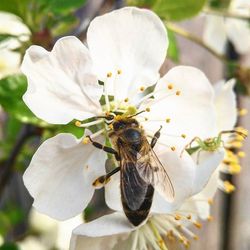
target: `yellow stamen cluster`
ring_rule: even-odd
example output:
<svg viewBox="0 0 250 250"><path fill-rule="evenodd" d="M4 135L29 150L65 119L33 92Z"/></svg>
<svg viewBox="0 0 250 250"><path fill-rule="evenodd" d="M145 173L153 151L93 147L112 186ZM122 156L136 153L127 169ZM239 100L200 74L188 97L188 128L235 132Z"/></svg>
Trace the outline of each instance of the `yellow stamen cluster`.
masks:
<svg viewBox="0 0 250 250"><path fill-rule="evenodd" d="M167 87L169 90L173 89L173 84L169 83Z"/></svg>
<svg viewBox="0 0 250 250"><path fill-rule="evenodd" d="M225 165L226 170L231 174L237 174L241 171L241 167L239 163L239 160L237 154L236 154L232 151L227 149L226 151L226 155L223 161L223 162ZM245 152L240 152L243 153Z"/></svg>
<svg viewBox="0 0 250 250"><path fill-rule="evenodd" d="M118 75L122 74L122 70L118 69L117 72Z"/></svg>
<svg viewBox="0 0 250 250"><path fill-rule="evenodd" d="M171 119L170 118L166 118L166 123L170 123Z"/></svg>
<svg viewBox="0 0 250 250"><path fill-rule="evenodd" d="M108 72L107 75L108 78L112 77L112 72Z"/></svg>
<svg viewBox="0 0 250 250"><path fill-rule="evenodd" d="M145 89L145 87L143 86L142 87L141 85L140 90L142 93Z"/></svg>
<svg viewBox="0 0 250 250"><path fill-rule="evenodd" d="M192 223L194 224L193 225L199 229L203 228L202 227L202 224L200 222L196 221Z"/></svg>
<svg viewBox="0 0 250 250"><path fill-rule="evenodd" d="M83 144L88 144L90 141L91 140L87 137L85 137L82 141Z"/></svg>
<svg viewBox="0 0 250 250"><path fill-rule="evenodd" d="M75 124L75 126L80 127L81 126L81 122L80 121L76 121Z"/></svg>
<svg viewBox="0 0 250 250"><path fill-rule="evenodd" d="M235 186L231 183L228 181L224 181L223 184L224 189L226 193L233 193L231 192L235 191Z"/></svg>
<svg viewBox="0 0 250 250"><path fill-rule="evenodd" d="M208 204L211 205L213 204L213 199L208 199Z"/></svg>
<svg viewBox="0 0 250 250"><path fill-rule="evenodd" d="M176 90L176 94L178 97L181 93L182 92L178 90L177 92Z"/></svg>
<svg viewBox="0 0 250 250"><path fill-rule="evenodd" d="M187 137L185 136L187 135L183 134L180 136L184 139Z"/></svg>
<svg viewBox="0 0 250 250"><path fill-rule="evenodd" d="M148 107L144 110L146 110L146 112L150 112L150 108Z"/></svg>
<svg viewBox="0 0 250 250"><path fill-rule="evenodd" d="M173 145L171 148L172 151L175 151L176 149Z"/></svg>
<svg viewBox="0 0 250 250"><path fill-rule="evenodd" d="M214 218L213 217L209 215L207 219L207 221L211 222L211 220L212 222Z"/></svg>
<svg viewBox="0 0 250 250"><path fill-rule="evenodd" d="M238 111L238 115L241 116L245 116L248 112L248 110L244 108L243 108L239 110Z"/></svg>

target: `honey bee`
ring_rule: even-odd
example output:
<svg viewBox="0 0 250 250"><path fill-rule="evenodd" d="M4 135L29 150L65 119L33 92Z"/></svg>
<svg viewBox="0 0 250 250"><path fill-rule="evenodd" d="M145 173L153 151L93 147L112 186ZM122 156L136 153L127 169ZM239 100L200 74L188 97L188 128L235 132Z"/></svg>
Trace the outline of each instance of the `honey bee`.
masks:
<svg viewBox="0 0 250 250"><path fill-rule="evenodd" d="M165 169L159 160L153 149L160 135L161 128L156 132L152 139L151 143L149 143L143 130L140 126L137 120L130 117L126 117L118 120L113 119L112 126L112 130L109 134L114 149L100 144L100 143L93 141L89 136L89 138L94 146L107 152L115 155L116 160L119 162L119 166L109 173L96 179L93 183L94 186L103 185L107 183L113 174L119 171L121 172L120 177L121 200L124 212L129 221L135 226L137 226L143 222L148 216L151 207L154 194L154 190L158 191L167 201L172 202L174 198L174 189L170 179Z"/></svg>

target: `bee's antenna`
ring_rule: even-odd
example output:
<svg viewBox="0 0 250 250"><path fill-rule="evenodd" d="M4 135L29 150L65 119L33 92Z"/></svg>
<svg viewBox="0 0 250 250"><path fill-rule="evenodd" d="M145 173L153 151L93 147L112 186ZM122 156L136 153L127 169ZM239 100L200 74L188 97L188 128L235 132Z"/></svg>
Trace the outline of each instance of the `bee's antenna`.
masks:
<svg viewBox="0 0 250 250"><path fill-rule="evenodd" d="M110 121L114 119L114 115L113 114L109 114L105 116L96 116L94 117L98 119L99 118L103 118L109 121Z"/></svg>
<svg viewBox="0 0 250 250"><path fill-rule="evenodd" d="M127 117L130 118L131 118L140 114L146 112L146 110L143 110L133 115Z"/></svg>

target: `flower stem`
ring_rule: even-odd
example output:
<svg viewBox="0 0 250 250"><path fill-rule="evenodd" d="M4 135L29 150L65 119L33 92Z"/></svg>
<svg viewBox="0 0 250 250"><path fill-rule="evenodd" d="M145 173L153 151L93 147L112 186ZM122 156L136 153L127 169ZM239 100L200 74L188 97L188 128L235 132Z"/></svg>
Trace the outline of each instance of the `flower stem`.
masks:
<svg viewBox="0 0 250 250"><path fill-rule="evenodd" d="M152 221L150 219L148 222L157 240L157 242L161 250L168 250L168 249L164 241L159 232Z"/></svg>
<svg viewBox="0 0 250 250"><path fill-rule="evenodd" d="M166 22L165 21L166 28L181 36L187 38L187 39L192 41L199 45L208 51L221 61L226 62L228 61L226 57L223 55L217 52L212 48L208 45L203 42L202 39L187 31L179 26L176 25L172 23Z"/></svg>
<svg viewBox="0 0 250 250"><path fill-rule="evenodd" d="M243 15L236 13L225 11L220 11L209 8L204 8L202 12L204 12L206 14L219 16L232 18L239 19L243 20L248 21L250 20L250 16L248 15Z"/></svg>

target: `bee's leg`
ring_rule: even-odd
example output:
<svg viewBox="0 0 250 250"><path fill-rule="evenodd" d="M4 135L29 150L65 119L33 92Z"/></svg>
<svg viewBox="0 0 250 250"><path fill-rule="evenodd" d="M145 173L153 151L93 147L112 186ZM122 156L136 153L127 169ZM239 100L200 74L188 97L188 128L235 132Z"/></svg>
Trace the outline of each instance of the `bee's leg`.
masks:
<svg viewBox="0 0 250 250"><path fill-rule="evenodd" d="M162 128L162 126L160 126L160 128L154 135L151 141L151 148L152 148L156 145L158 138L159 140L160 135L160 131Z"/></svg>
<svg viewBox="0 0 250 250"><path fill-rule="evenodd" d="M90 136L87 136L91 142L93 146L106 152L112 154L114 154L117 161L120 161L120 157L117 151L110 147L108 147L104 145L103 145L100 143L92 140Z"/></svg>
<svg viewBox="0 0 250 250"><path fill-rule="evenodd" d="M102 187L110 181L110 177L119 171L120 171L121 168L120 167L116 167L116 168L107 174L99 177L92 183L93 186L97 188L101 188Z"/></svg>

